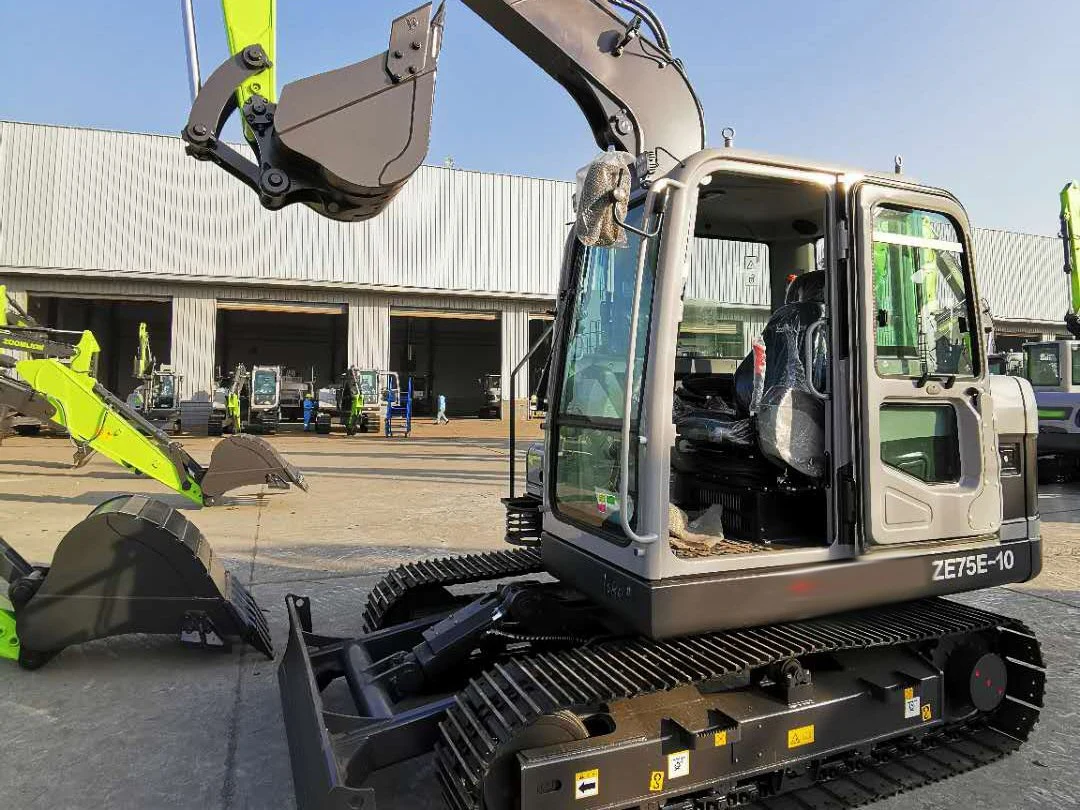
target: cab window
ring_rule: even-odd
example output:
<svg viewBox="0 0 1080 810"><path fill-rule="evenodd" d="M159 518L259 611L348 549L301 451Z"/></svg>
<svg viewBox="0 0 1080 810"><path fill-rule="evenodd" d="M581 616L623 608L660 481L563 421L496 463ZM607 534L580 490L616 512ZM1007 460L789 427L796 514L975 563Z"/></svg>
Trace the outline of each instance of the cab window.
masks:
<svg viewBox="0 0 1080 810"><path fill-rule="evenodd" d="M957 225L942 213L882 204L875 209L873 217L873 276L876 329L876 369L882 377L971 376L977 372L974 348L977 344L976 325L970 308L964 252Z"/></svg>

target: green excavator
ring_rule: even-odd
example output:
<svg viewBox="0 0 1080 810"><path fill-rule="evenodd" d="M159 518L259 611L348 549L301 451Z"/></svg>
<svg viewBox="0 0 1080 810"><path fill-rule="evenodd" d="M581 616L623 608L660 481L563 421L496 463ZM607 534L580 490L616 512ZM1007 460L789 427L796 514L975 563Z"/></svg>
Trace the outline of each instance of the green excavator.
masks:
<svg viewBox="0 0 1080 810"><path fill-rule="evenodd" d="M25 669L37 669L66 647L98 638L131 633L176 633L185 645L222 649L241 639L272 657L271 640L264 616L246 589L228 573L198 529L175 507L143 495L124 495L105 501L63 537L50 565L33 565L0 537L0 579L7 585L0 593L0 657L17 660ZM44 327L36 323L0 286L0 419L9 420L19 413L66 429L76 447L75 464L84 464L96 450L129 470L151 477L200 506L209 505L237 486L260 484L287 489L291 483L307 490L304 476L262 439L241 434L224 439L215 446L209 467L196 462L179 444L99 383L95 376L100 347L91 331L74 332Z"/></svg>
<svg viewBox="0 0 1080 810"><path fill-rule="evenodd" d="M1038 450L1041 475L1045 481L1074 479L1080 472L1080 427L1077 423L1077 415L1080 411L1080 183L1071 180L1060 192L1061 237L1064 245L1065 271L1069 275L1070 302L1063 322L1071 337L1056 340L1035 342L1024 345L1026 375L1033 387L1038 402L1039 432Z"/></svg>
<svg viewBox="0 0 1080 810"><path fill-rule="evenodd" d="M179 432L181 419L180 392L182 377L173 366L159 362L151 350L149 328L145 322L140 322L138 330L138 342L133 364L133 377L141 382L130 399L131 403L142 416L158 428L168 431Z"/></svg>
<svg viewBox="0 0 1080 810"><path fill-rule="evenodd" d="M292 484L307 489L303 475L263 439L243 434L231 436L214 445L209 466L201 465L179 443L106 388L95 377L96 360L101 348L91 331L76 333L40 327L10 301L0 286L9 307L0 318L0 349L17 350L29 356L22 360L0 355L0 364L15 371L18 377L0 376L0 405L15 412L52 422L67 430L76 447L75 466L82 466L96 451L122 466L152 478L200 506L211 505L226 492L242 486L263 484L285 490Z"/></svg>

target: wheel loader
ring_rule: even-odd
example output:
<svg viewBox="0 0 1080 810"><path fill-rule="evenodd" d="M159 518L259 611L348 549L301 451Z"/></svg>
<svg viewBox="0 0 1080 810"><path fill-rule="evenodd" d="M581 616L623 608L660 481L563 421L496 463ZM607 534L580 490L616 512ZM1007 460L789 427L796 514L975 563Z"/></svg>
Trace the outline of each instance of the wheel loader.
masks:
<svg viewBox="0 0 1080 810"><path fill-rule="evenodd" d="M575 222L563 256L547 396L548 414L536 496L509 499L507 519L526 548L411 563L393 572L370 592L360 637L314 630L318 606L305 594L286 598L291 632L278 675L299 808L381 807L388 768L420 758L433 760L447 806L456 810L585 810L855 807L991 763L1021 747L1038 720L1046 679L1039 641L1025 624L944 597L1034 578L1040 571L1035 399L1026 380L989 375L970 223L961 203L948 192L907 178L738 149L727 131L723 148L706 148L701 105L658 17L639 0L462 0L571 94L604 152L579 174ZM298 202L334 220L363 221L383 212L426 155L444 12L425 5L394 20L385 54L286 85L278 99L264 83L271 61L263 41L239 43L198 94L183 134L193 158L213 161L254 190L270 211ZM768 321L734 369L676 375L684 296L713 294L725 260L749 243L762 258L772 303ZM251 161L219 139L222 123L239 108L257 161Z"/></svg>

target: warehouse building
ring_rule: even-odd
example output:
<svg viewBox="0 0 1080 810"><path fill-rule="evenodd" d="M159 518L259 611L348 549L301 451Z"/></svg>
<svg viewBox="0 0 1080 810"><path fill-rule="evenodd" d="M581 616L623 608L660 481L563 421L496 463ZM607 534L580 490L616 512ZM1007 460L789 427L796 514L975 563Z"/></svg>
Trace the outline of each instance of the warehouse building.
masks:
<svg viewBox="0 0 1080 810"><path fill-rule="evenodd" d="M155 355L179 369L185 398L207 397L218 374L240 362L278 364L328 383L348 365L391 370L415 376L427 390L447 395L451 413L474 414L481 403L480 376L501 373L503 399L509 395L509 372L550 320L564 241L572 218L572 183L424 166L382 217L363 224L332 223L297 205L273 215L261 209L250 191L218 168L188 158L178 138L5 122L0 122L0 279L41 322L61 328L93 330L104 347L99 375L107 386L125 396L134 386L131 367L139 321L148 323ZM981 292L994 313L999 348L1059 334L1068 296L1060 239L978 229L976 247ZM769 295L763 246L723 242L724 255L708 257L723 271L711 278L691 277L682 345L687 354L740 358L768 318ZM519 390L538 375L534 367L519 377Z"/></svg>

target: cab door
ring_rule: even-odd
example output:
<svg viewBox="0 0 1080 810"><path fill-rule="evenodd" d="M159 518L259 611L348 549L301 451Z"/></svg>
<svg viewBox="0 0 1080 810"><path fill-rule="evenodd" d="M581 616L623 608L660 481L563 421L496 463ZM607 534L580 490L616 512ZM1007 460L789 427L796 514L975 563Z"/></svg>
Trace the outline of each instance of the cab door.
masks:
<svg viewBox="0 0 1080 810"><path fill-rule="evenodd" d="M997 445L978 294L974 277L969 223L961 206L948 195L863 181L853 195L859 308L857 329L860 372L857 387L861 406L859 443L863 539L866 547L979 538L996 534L1001 527L1001 497Z"/></svg>

